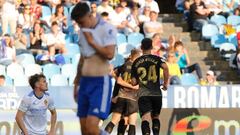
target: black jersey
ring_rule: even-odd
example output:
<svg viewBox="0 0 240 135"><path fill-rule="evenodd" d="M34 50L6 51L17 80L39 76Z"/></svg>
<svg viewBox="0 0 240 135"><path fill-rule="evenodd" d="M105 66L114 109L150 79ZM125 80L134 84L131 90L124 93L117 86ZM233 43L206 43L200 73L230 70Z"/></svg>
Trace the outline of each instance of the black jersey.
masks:
<svg viewBox="0 0 240 135"><path fill-rule="evenodd" d="M138 83L139 83L140 91L139 96L150 96L161 95L160 84L160 68L162 68L162 64L166 61L162 58L155 55L151 55L151 54L149 55L144 55L135 60L132 66L132 77L136 78Z"/></svg>
<svg viewBox="0 0 240 135"><path fill-rule="evenodd" d="M127 61L123 66L122 65L120 69L119 67L118 73L119 71L120 75L125 82L130 83L131 83L131 71L133 62L129 61ZM133 90L123 86L120 86L120 89L118 95L119 97L126 98L134 100L138 99L137 98L137 90Z"/></svg>

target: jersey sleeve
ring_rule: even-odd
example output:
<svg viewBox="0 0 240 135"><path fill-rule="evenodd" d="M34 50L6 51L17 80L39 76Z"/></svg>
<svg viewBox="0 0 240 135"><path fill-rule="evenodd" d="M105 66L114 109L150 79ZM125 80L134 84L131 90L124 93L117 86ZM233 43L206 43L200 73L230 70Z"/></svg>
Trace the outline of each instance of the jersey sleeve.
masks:
<svg viewBox="0 0 240 135"><path fill-rule="evenodd" d="M112 25L111 27L107 27L105 33L106 31L106 33L103 40L104 42L104 46L112 45L116 45L117 36L117 32L116 27L115 29Z"/></svg>
<svg viewBox="0 0 240 135"><path fill-rule="evenodd" d="M18 110L23 111L21 112L26 112L28 109L31 103L30 102L27 98L26 96L24 97L23 98L21 102Z"/></svg>
<svg viewBox="0 0 240 135"><path fill-rule="evenodd" d="M55 109L55 107L53 99L49 97L49 100L48 109L51 110Z"/></svg>

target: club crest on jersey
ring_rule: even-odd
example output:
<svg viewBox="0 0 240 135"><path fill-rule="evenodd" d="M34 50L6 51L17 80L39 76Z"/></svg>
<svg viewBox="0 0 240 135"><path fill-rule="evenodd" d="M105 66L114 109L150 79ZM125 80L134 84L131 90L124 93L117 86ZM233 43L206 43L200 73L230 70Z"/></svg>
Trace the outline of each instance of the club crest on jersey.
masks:
<svg viewBox="0 0 240 135"><path fill-rule="evenodd" d="M111 28L108 32L109 35L112 35L113 30Z"/></svg>
<svg viewBox="0 0 240 135"><path fill-rule="evenodd" d="M48 102L45 98L44 102L45 106L48 106Z"/></svg>

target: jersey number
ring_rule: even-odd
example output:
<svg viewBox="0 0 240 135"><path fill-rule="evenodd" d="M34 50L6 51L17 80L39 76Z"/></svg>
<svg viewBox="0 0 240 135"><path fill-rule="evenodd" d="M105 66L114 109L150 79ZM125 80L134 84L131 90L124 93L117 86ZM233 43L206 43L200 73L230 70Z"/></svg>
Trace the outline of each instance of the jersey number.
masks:
<svg viewBox="0 0 240 135"><path fill-rule="evenodd" d="M145 85L149 82L147 81L153 81L151 82L156 83L157 81L156 66L157 65L151 65L148 69L147 71L147 69L143 67L140 67L137 69L137 73L141 76L139 76L139 80ZM147 79L146 77L147 75Z"/></svg>

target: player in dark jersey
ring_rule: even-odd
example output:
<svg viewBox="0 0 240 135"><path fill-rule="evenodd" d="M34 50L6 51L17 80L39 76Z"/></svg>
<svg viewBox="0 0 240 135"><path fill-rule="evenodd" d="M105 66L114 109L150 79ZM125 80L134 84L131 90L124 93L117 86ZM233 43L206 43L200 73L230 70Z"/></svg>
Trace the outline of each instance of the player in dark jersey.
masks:
<svg viewBox="0 0 240 135"><path fill-rule="evenodd" d="M169 79L168 68L164 60L160 57L151 54L152 44L152 40L148 38L146 38L142 40L141 44L141 48L143 52L142 56L135 60L132 66L132 83L135 84L139 84L139 97L138 101L139 109L142 120L141 128L142 130L142 134L145 135L150 135L151 132L149 124L152 120L152 130L154 135L159 135L160 129L160 122L159 117L162 106L162 93L160 87L160 68L164 69L163 70L164 78L164 82L162 85L162 89L167 91L168 77Z"/></svg>
<svg viewBox="0 0 240 135"><path fill-rule="evenodd" d="M131 83L131 70L133 61L140 56L140 50L134 49L133 49L129 58L124 64L121 68L118 68L118 72L121 74L117 77L117 84L121 85L120 86L119 93L118 91L117 99L116 103L113 108L112 118L111 122L108 123L105 129L108 133L111 133L114 127L120 120L122 115L127 116L128 116L129 131L128 132L129 135L134 135L136 134L136 130L135 128L137 117L138 107L137 98L138 86L132 86Z"/></svg>

